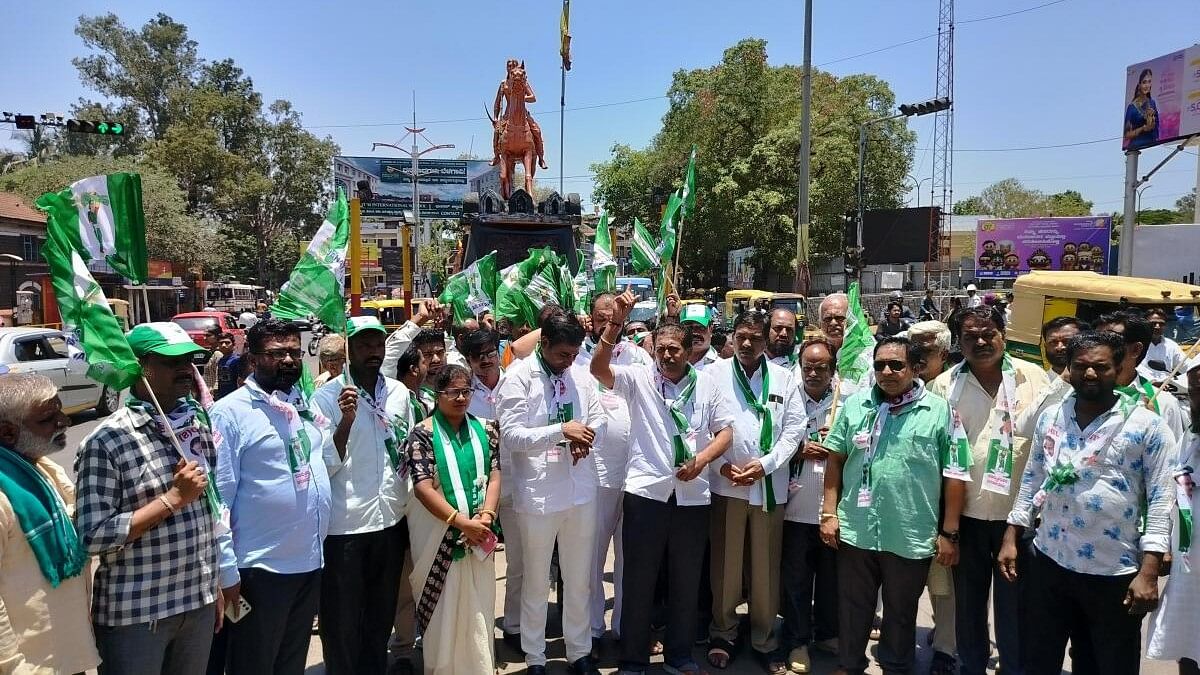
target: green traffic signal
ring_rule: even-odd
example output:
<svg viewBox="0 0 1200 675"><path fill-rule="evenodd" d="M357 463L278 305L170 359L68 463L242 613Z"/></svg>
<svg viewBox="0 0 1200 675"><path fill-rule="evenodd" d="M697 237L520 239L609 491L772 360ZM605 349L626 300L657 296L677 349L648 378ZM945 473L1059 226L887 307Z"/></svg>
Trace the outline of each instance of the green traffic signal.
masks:
<svg viewBox="0 0 1200 675"><path fill-rule="evenodd" d="M101 122L97 124L97 130L99 134L104 134L108 133L109 125L105 122Z"/></svg>
<svg viewBox="0 0 1200 675"><path fill-rule="evenodd" d="M125 128L120 122L105 122L107 121L96 122L74 119L68 119L65 124L68 132L107 135L123 135Z"/></svg>

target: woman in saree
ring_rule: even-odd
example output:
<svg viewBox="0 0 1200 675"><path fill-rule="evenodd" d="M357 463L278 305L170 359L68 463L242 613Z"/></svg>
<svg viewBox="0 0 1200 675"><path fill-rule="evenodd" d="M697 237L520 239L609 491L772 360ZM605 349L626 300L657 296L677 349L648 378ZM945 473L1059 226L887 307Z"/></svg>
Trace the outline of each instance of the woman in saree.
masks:
<svg viewBox="0 0 1200 675"><path fill-rule="evenodd" d="M424 672L428 674L493 673L493 632L496 583L493 555L495 521L500 492L499 433L494 421L482 421L467 413L472 391L471 372L460 366L447 364L434 383L437 394L435 411L412 430L406 441L414 492L419 504L410 505L409 524L413 558L412 587L416 596L417 630L423 637Z"/></svg>

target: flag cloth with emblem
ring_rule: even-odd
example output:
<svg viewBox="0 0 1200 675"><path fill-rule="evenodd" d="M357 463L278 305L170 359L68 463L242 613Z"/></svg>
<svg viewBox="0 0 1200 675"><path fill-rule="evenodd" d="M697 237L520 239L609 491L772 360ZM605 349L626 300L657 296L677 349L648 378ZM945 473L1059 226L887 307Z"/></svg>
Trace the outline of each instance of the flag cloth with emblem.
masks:
<svg viewBox="0 0 1200 675"><path fill-rule="evenodd" d="M104 261L115 271L137 285L144 284L148 276L148 263L140 175L135 173L116 173L111 175L94 176L77 181L61 191L44 193L36 201L36 206L47 215L47 230L59 230L71 248L78 252L85 261Z"/></svg>
<svg viewBox="0 0 1200 675"><path fill-rule="evenodd" d="M681 218L690 219L694 213L696 199L695 184L697 146L694 144L690 153L687 167L685 171L684 184L681 191L682 211Z"/></svg>
<svg viewBox="0 0 1200 675"><path fill-rule="evenodd" d="M497 288L496 319L509 319L514 326L536 326L538 313L546 302L558 302L558 272L545 269L558 264L557 255L549 248L529 249L527 258L501 271Z"/></svg>
<svg viewBox="0 0 1200 675"><path fill-rule="evenodd" d="M459 272L450 277L445 288L438 297L440 303L452 305L455 323L459 324L470 318L475 318L486 312L493 312L496 304L496 297L499 278L496 267L496 250L478 259Z"/></svg>
<svg viewBox="0 0 1200 675"><path fill-rule="evenodd" d="M601 217L594 236L593 243L592 267L593 289L597 292L616 292L615 278L617 265L613 255L610 225L608 213L604 212Z"/></svg>
<svg viewBox="0 0 1200 675"><path fill-rule="evenodd" d="M332 331L343 332L345 323L345 301L344 294L347 252L349 236L349 208L343 191L339 186L335 202L331 206L326 219L315 234L306 251L301 257L271 308L273 317L286 320L303 319L313 314Z"/></svg>
<svg viewBox="0 0 1200 675"><path fill-rule="evenodd" d="M851 282L848 293L848 305L843 344L837 354L837 372L842 379L857 383L862 381L872 366L872 350L875 341L870 331L866 315L861 305L859 282Z"/></svg>
<svg viewBox="0 0 1200 675"><path fill-rule="evenodd" d="M65 232L58 228L48 228L46 240L40 250L49 267L51 283L70 350L69 358L87 360L87 376L113 389L119 390L127 388L141 376L141 368L128 343L120 325L100 287L91 274L82 255L73 248Z"/></svg>
<svg viewBox="0 0 1200 675"><path fill-rule="evenodd" d="M659 265L656 251L656 242L645 226L639 219L635 218L633 228L632 261L635 272L643 275Z"/></svg>

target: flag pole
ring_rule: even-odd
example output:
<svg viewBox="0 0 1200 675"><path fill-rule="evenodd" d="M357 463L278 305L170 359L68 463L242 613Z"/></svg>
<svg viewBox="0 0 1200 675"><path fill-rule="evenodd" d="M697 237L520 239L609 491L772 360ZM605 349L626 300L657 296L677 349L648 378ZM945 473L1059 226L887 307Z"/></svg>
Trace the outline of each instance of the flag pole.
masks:
<svg viewBox="0 0 1200 675"><path fill-rule="evenodd" d="M151 309L148 297L148 291L144 282L141 287L143 302L146 314L146 322L148 323L152 321L151 313Z"/></svg>
<svg viewBox="0 0 1200 675"><path fill-rule="evenodd" d="M683 207L681 205L679 225L676 237L673 266L673 278L672 283L677 293L679 286L680 265L679 263L681 255L682 243L682 238L684 227Z"/></svg>
<svg viewBox="0 0 1200 675"><path fill-rule="evenodd" d="M560 144L559 148L560 152L559 163L559 195L563 197L564 183L564 148L565 128L564 124L565 118L565 91L566 71L565 64L560 64L561 81L560 84Z"/></svg>
<svg viewBox="0 0 1200 675"><path fill-rule="evenodd" d="M153 390L150 386L144 374L141 377L141 382L149 394L151 401L159 415L163 418L169 436L180 456L187 461L187 457L178 438Z"/></svg>

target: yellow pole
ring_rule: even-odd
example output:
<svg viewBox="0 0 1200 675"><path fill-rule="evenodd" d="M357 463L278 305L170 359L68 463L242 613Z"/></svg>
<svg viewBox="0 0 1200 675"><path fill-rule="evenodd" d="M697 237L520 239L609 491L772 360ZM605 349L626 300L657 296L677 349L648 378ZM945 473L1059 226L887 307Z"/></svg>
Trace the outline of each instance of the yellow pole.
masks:
<svg viewBox="0 0 1200 675"><path fill-rule="evenodd" d="M351 284L350 288L351 298L351 316L357 316L361 315L361 295L362 291L361 268L362 251L361 230L361 206L360 199L356 197L350 200L350 266Z"/></svg>

